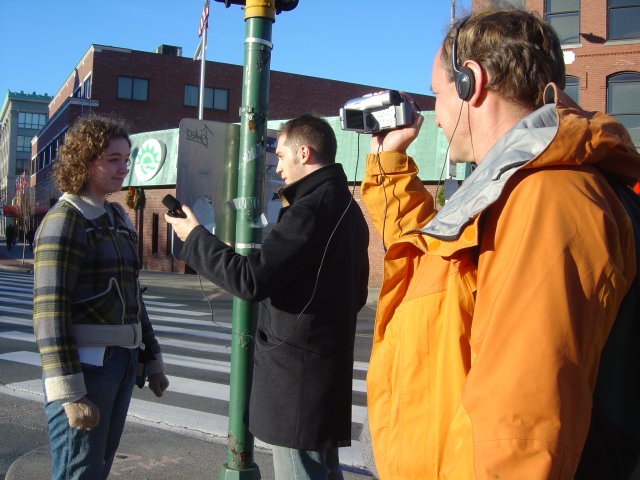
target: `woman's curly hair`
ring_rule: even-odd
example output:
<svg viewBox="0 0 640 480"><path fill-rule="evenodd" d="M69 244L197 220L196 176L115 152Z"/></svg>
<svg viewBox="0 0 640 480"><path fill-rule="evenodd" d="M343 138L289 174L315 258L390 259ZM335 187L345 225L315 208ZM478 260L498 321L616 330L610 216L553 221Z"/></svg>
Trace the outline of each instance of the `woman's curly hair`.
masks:
<svg viewBox="0 0 640 480"><path fill-rule="evenodd" d="M58 190L74 194L81 194L86 188L89 178L89 167L91 163L99 158L113 139L122 138L126 139L131 147L131 143L124 121L117 119L92 113L79 119L67 132L64 145L59 148L58 159L53 168L53 174Z"/></svg>

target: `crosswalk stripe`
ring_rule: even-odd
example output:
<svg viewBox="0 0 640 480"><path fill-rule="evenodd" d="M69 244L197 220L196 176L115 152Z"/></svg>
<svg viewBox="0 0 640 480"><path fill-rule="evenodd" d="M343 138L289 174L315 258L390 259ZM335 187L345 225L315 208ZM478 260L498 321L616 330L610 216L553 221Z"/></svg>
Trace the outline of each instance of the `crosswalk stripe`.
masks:
<svg viewBox="0 0 640 480"><path fill-rule="evenodd" d="M231 345L219 345L208 343L169 338L162 336L156 336L162 348L163 347L173 347L212 353L219 353L229 355L231 354ZM32 333L10 331L8 332L0 332L0 338L4 338L32 342L36 342ZM28 320L9 319L5 317L0 317L0 321L2 322L26 326L31 326L32 322ZM364 372L368 370L368 362L354 361L354 370ZM366 392L366 388L363 381L362 387L353 390ZM167 358L168 353L163 353L163 358ZM361 381L354 379L354 385Z"/></svg>
<svg viewBox="0 0 640 480"><path fill-rule="evenodd" d="M10 284L14 285L19 284L23 284L27 286L32 286L33 284L33 280L31 279L25 278L21 278L15 277L17 278L10 277L6 277L6 279Z"/></svg>
<svg viewBox="0 0 640 480"><path fill-rule="evenodd" d="M230 373L230 361L225 361L180 355L168 353L163 353L163 360L166 365L178 366L207 371L214 371L222 373ZM18 351L4 354L0 354L0 360L4 360L22 363L40 367L40 356L37 352ZM21 332L8 332L4 333L0 333L0 338L5 338L35 343L35 338L31 335ZM366 385L363 380L353 379L353 385L352 390L359 392L366 393ZM194 387L185 388L185 390L180 392L198 395L198 389L206 390L205 387L200 386L197 380L193 380ZM213 396L213 398L226 399L221 397ZM177 391L173 387L171 391ZM209 384L212 382L201 382ZM182 379L188 382L189 379ZM177 379L179 377L169 377ZM226 400L228 400L228 391ZM203 396L209 396L209 394Z"/></svg>
<svg viewBox="0 0 640 480"><path fill-rule="evenodd" d="M0 316L0 322L3 323L28 327L33 327L33 323L32 320L27 320L4 316Z"/></svg>
<svg viewBox="0 0 640 480"><path fill-rule="evenodd" d="M163 302L150 299L151 298L147 296L143 296L145 304L146 305L162 306L167 307L185 307L188 305L184 304L164 302ZM152 297L155 298L163 298L161 297Z"/></svg>
<svg viewBox="0 0 640 480"><path fill-rule="evenodd" d="M5 314L6 313L17 313L26 315L31 316L33 311L33 308L26 309L22 308L11 307L7 306L3 306L2 308Z"/></svg>
<svg viewBox="0 0 640 480"><path fill-rule="evenodd" d="M169 391L176 393L180 393L200 397L225 401L229 402L229 385L215 382L197 380L189 378L167 375L170 383ZM0 360L8 361L36 366L41 366L40 356L37 352L21 351L17 351L4 354L0 354ZM366 413L366 408L358 405L352 405L352 421L356 423L363 423ZM41 389L42 386L40 382L36 388Z"/></svg>
<svg viewBox="0 0 640 480"><path fill-rule="evenodd" d="M35 343L35 337L33 333L20 332L16 331L10 331L6 332L0 332L0 338L6 338L4 339L23 341Z"/></svg>
<svg viewBox="0 0 640 480"><path fill-rule="evenodd" d="M22 305L28 305L32 306L32 301L30 300L22 300L18 298L17 297L16 299L17 295L11 297L7 297L0 299L0 302L4 303Z"/></svg>
<svg viewBox="0 0 640 480"><path fill-rule="evenodd" d="M10 293L11 297L27 298L31 299L33 298L33 294L32 292L26 293L22 293L12 292ZM6 296L1 300L5 300L7 299L6 292L4 292L2 287L0 287L0 294L2 294Z"/></svg>
<svg viewBox="0 0 640 480"><path fill-rule="evenodd" d="M162 332L169 333L167 332L201 337L205 338L209 338L219 340L224 340L231 341L232 335L227 333L213 332L208 331L184 328L162 325L153 325L154 331Z"/></svg>
<svg viewBox="0 0 640 480"><path fill-rule="evenodd" d="M227 323L223 323L215 321L209 320L198 320L182 318L170 317L166 316L148 315L154 326L156 321L165 321L178 323L187 325L216 327L231 330L231 325Z"/></svg>
<svg viewBox="0 0 640 480"><path fill-rule="evenodd" d="M188 310L175 309L165 308L161 308L153 306L146 306L147 311L151 312L172 313L178 315L184 315L203 316L210 315L210 312L204 312ZM147 305L145 302L145 306Z"/></svg>
<svg viewBox="0 0 640 480"><path fill-rule="evenodd" d="M187 349L217 353L231 354L231 345L219 345L207 343L176 339L156 335L156 337L161 346L168 346Z"/></svg>

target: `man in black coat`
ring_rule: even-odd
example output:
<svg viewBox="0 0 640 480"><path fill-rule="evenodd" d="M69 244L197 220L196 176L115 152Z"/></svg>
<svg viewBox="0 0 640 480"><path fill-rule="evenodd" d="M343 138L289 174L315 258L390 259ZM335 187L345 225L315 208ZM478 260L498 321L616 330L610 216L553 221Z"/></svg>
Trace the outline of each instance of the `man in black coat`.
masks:
<svg viewBox="0 0 640 480"><path fill-rule="evenodd" d="M184 242L182 256L186 263L206 278L243 300L260 303L249 411L249 429L258 438L272 446L276 478L341 479L337 448L350 445L353 354L357 311L366 303L368 275L368 227L360 209L350 192L342 166L335 163L337 145L334 132L326 121L310 115L303 115L284 124L279 132L276 153L279 159L277 170L286 184L277 192L283 204L277 223L260 247L244 257L202 227L189 208L183 207L187 219L164 216Z"/></svg>

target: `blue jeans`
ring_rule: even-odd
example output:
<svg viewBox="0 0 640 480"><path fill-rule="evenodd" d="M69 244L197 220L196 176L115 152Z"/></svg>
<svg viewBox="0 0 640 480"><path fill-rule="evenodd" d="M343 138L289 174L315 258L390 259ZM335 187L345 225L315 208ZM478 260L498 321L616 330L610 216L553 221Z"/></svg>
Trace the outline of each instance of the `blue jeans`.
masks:
<svg viewBox="0 0 640 480"><path fill-rule="evenodd" d="M340 470L338 448L329 448L321 451L301 450L278 446L271 445L273 455L274 471L276 480L343 480L343 476Z"/></svg>
<svg viewBox="0 0 640 480"><path fill-rule="evenodd" d="M70 427L64 408L59 401L50 402L45 405L50 443L52 464L52 480L99 480L107 478L123 431L135 380L137 363L137 349L128 349L117 347L107 347L103 366L82 365L88 398L97 406L100 412L100 420L98 425L89 431Z"/></svg>

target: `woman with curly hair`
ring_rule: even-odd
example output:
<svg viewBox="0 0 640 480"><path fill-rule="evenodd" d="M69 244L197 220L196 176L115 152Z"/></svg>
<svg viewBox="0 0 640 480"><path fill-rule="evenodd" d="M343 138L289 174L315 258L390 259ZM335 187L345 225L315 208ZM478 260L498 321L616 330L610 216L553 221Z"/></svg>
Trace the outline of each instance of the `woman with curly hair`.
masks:
<svg viewBox="0 0 640 480"><path fill-rule="evenodd" d="M122 124L107 117L92 115L80 119L69 131L54 168L54 176L58 189L64 193L46 215L36 234L34 274L34 329L42 361L45 397L45 404L52 459L52 479L107 479L122 434L136 376L139 355L144 356L148 369L148 386L159 398L168 385L159 348L141 296L136 231L121 205L106 201L107 195L120 190L128 171L131 142Z"/></svg>

